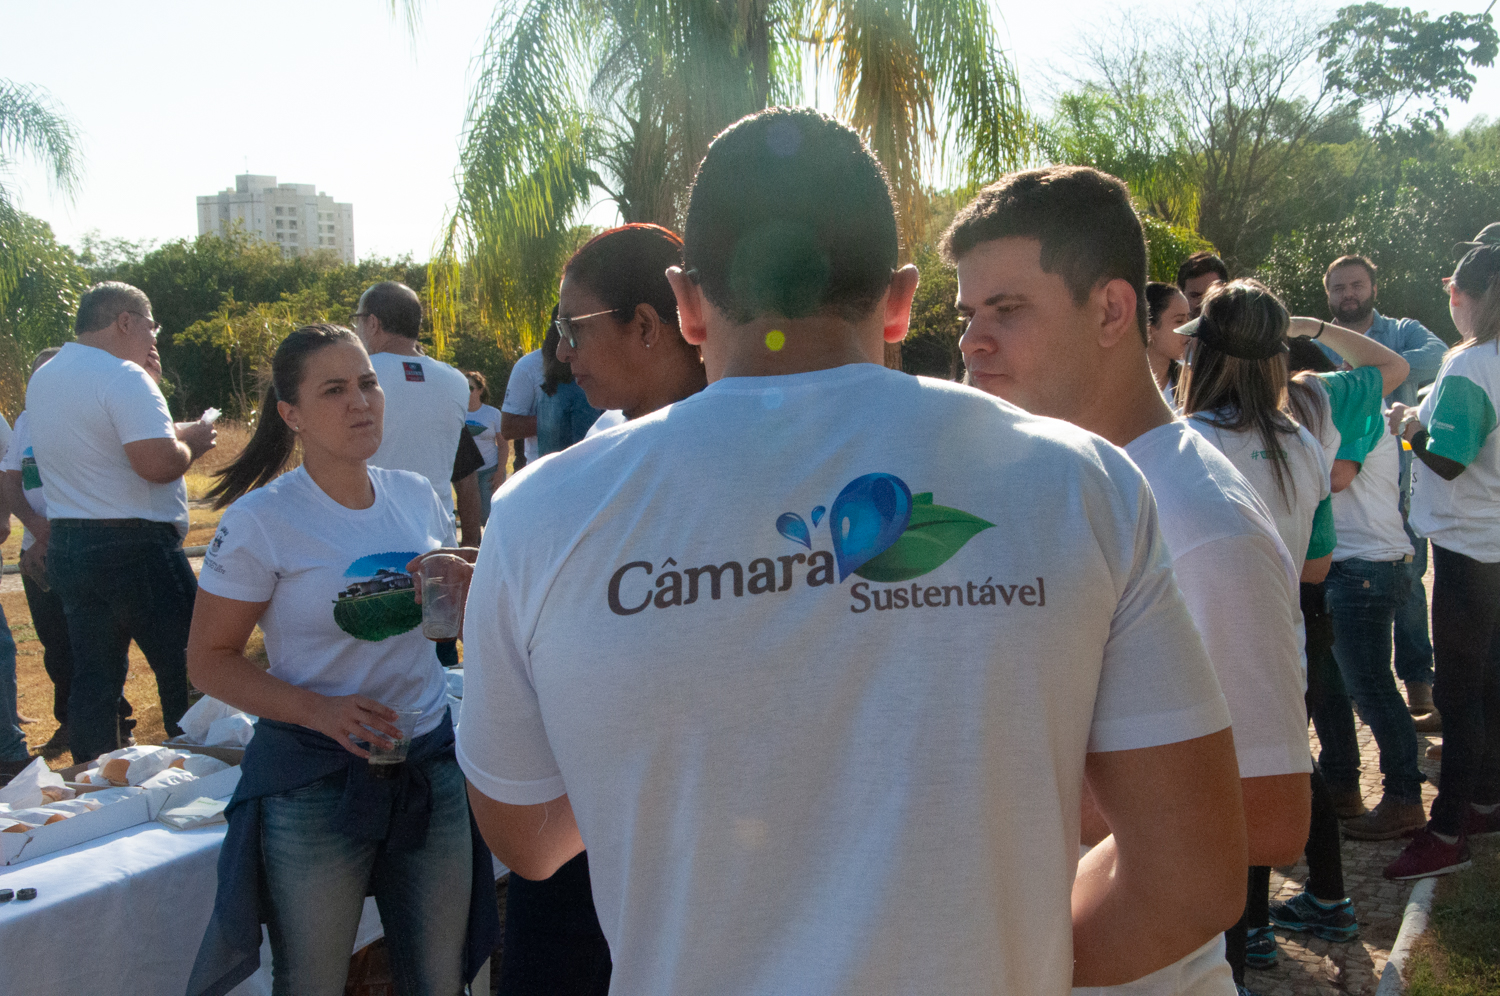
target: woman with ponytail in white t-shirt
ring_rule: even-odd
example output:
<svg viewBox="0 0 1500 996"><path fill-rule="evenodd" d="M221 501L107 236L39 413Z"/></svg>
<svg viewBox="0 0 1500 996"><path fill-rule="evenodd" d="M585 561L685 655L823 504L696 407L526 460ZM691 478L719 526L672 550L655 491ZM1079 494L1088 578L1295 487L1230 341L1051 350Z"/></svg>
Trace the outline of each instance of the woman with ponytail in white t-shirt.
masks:
<svg viewBox="0 0 1500 996"><path fill-rule="evenodd" d="M215 906L189 985L189 994L227 991L258 964L261 909L270 932L274 993L342 994L365 897L372 893L379 906L398 992L456 994L487 957L499 932L489 855L471 821L463 776L455 761L445 677L423 632L411 568L448 536L447 514L425 477L366 465L382 439L384 396L365 348L349 329L321 324L297 329L278 348L256 432L241 456L221 473L209 496L226 511L205 558L187 653L189 673L196 687L260 719L241 766L242 776L230 803ZM369 749L410 739L404 764L372 766ZM267 670L245 656L246 644L257 623L265 635ZM301 467L281 473L300 442Z"/></svg>
<svg viewBox="0 0 1500 996"><path fill-rule="evenodd" d="M1326 577L1334 547L1328 498L1332 488L1332 460L1324 434L1332 436L1326 396L1302 407L1318 415L1317 436L1290 414L1286 339L1290 335L1321 339L1358 367L1371 366L1394 387L1406 376L1406 362L1397 354L1360 335L1310 318L1291 317L1276 296L1255 280L1238 280L1212 287L1203 297L1201 315L1177 331L1193 340L1177 396L1190 423L1230 460L1265 502L1304 584L1317 584ZM1255 866L1250 869L1244 957L1251 967L1267 967L1277 960L1276 940L1268 921L1269 867ZM1308 848L1325 866L1338 863L1338 825L1332 814L1332 801L1315 765L1312 783L1315 815ZM1349 937L1358 929L1347 897L1343 896L1341 868L1335 876L1340 895L1322 897ZM1233 962L1238 944L1231 942L1228 952Z"/></svg>

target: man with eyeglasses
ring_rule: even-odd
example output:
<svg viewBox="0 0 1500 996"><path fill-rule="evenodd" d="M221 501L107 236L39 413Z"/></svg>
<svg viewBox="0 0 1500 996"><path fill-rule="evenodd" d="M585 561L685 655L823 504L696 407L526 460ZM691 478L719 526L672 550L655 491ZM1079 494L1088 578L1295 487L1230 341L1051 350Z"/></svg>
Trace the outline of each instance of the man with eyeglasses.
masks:
<svg viewBox="0 0 1500 996"><path fill-rule="evenodd" d="M43 480L50 526L46 555L48 580L63 602L75 661L68 707L69 744L76 764L120 746L118 708L128 668L127 650L133 638L156 675L166 733L179 735L178 721L188 705L185 649L197 586L181 542L190 527L184 473L217 442L214 427L207 422L175 423L151 372L161 369L155 341L159 329L146 294L127 283L107 282L90 287L80 300L75 322L76 338L33 375L26 394L34 455Z"/></svg>

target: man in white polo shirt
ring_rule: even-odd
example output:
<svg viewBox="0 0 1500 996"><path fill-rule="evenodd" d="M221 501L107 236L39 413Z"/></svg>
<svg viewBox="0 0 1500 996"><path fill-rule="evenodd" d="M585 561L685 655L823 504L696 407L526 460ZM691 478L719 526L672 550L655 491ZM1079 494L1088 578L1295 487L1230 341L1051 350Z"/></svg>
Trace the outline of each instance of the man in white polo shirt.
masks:
<svg viewBox="0 0 1500 996"><path fill-rule="evenodd" d="M172 736L188 703L185 650L197 585L181 544L189 526L184 474L196 459L215 445L216 431L208 422L175 423L149 369L159 367L150 301L142 291L125 283L105 282L92 287L81 297L75 323L76 338L33 375L27 390L27 415L35 458L44 483L50 530L46 561L49 582L62 601L75 665L68 707L69 741L75 763L87 761L119 745L117 711L128 668L128 644L134 639L156 675L165 729Z"/></svg>
<svg viewBox="0 0 1500 996"><path fill-rule="evenodd" d="M883 368L884 345L905 337L917 271L899 266L896 218L884 172L856 132L809 109L771 108L718 135L696 175L685 224L685 269L669 268L685 340L703 349L708 389L527 467L496 496L495 514L529 526L489 535L481 551L468 604L465 714L457 744L477 822L498 857L526 878L546 878L587 845L594 899L613 960L612 990L654 994L1007 993L1064 996L1072 982L1124 982L1201 946L1243 907L1244 835L1226 708L1171 572L1146 483L1120 451L1066 424L1035 418L976 391ZM1079 805L1086 778L1118 834L1079 865Z"/></svg>

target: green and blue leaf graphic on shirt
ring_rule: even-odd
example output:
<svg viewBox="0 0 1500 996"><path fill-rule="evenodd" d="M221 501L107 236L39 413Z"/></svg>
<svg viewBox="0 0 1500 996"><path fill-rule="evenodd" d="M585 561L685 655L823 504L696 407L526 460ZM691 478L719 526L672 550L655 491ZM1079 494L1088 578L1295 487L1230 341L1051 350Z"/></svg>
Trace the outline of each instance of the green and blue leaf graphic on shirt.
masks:
<svg viewBox="0 0 1500 996"><path fill-rule="evenodd" d="M489 428L486 424L476 421L466 420L465 427L468 433L472 436L478 436L483 434Z"/></svg>
<svg viewBox="0 0 1500 996"><path fill-rule="evenodd" d="M23 490L33 490L42 486L42 479L34 455L32 447L27 447L22 453L21 468Z"/></svg>
<svg viewBox="0 0 1500 996"><path fill-rule="evenodd" d="M1497 425L1497 416L1490 398L1481 386L1464 376L1451 374L1440 378L1435 388L1436 394L1428 426L1429 440L1426 447L1429 452L1467 466L1475 460L1488 437Z"/></svg>
<svg viewBox="0 0 1500 996"><path fill-rule="evenodd" d="M415 550L368 555L353 561L343 577L357 579L338 593L333 611L335 621L341 630L358 639L375 642L411 631L421 623L421 607L416 603L413 577L405 571L406 564L417 556Z"/></svg>
<svg viewBox="0 0 1500 996"><path fill-rule="evenodd" d="M962 510L934 504L932 492L913 495L904 481L892 474L866 474L850 482L834 500L827 518L841 582L851 574L876 582L899 582L927 574L944 564L978 533L995 525ZM811 534L800 514L789 512L777 517L776 528L783 536L811 549ZM811 512L814 529L823 517L824 507L820 505Z"/></svg>

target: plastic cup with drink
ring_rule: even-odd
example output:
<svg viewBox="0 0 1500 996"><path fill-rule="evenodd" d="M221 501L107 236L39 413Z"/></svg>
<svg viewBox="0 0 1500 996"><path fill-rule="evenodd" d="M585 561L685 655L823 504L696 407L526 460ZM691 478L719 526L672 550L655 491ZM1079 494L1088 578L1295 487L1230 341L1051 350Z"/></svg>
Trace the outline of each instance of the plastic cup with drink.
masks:
<svg viewBox="0 0 1500 996"><path fill-rule="evenodd" d="M397 707L392 710L397 714L393 724L401 731L400 737L391 740L389 748L376 738L363 745L367 750L371 774L378 778L390 778L396 775L407 758L417 723L424 714L424 710L414 707Z"/></svg>
<svg viewBox="0 0 1500 996"><path fill-rule="evenodd" d="M463 558L450 554L438 553L421 558L419 567L422 613L422 632L428 639L436 641L454 639L461 634L465 594L468 580L472 572L471 565Z"/></svg>

